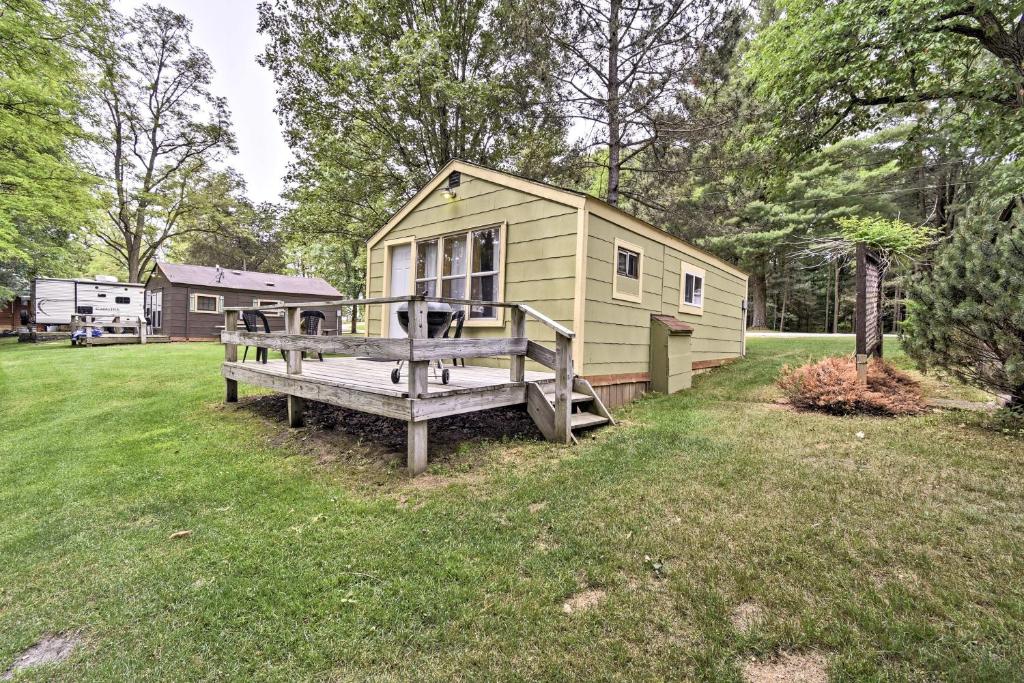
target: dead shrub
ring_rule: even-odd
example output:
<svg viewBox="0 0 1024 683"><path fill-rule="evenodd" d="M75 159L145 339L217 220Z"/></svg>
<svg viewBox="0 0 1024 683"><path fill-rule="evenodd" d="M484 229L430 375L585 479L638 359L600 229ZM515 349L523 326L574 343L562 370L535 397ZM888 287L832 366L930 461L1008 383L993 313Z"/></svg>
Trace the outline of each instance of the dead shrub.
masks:
<svg viewBox="0 0 1024 683"><path fill-rule="evenodd" d="M824 412L835 415L862 414L895 416L920 414L925 409L920 384L907 374L880 359L873 359L869 362L866 387L858 384L855 359L850 357L829 357L820 361L795 368L784 367L778 383L792 405L798 408Z"/></svg>

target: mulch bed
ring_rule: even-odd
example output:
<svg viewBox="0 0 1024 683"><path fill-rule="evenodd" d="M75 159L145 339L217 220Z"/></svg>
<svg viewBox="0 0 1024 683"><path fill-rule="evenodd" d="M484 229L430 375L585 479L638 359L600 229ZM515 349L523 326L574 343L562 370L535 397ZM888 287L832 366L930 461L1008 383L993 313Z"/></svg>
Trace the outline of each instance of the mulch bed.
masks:
<svg viewBox="0 0 1024 683"><path fill-rule="evenodd" d="M304 414L307 433L339 448L363 450L366 456L372 457L386 454L401 455L403 460L407 449L407 422L307 400ZM432 462L444 461L457 451L460 445L488 441L517 440L544 440L524 406L514 406L433 419L429 421L429 457ZM281 393L245 399L238 405L276 423L287 424L287 397Z"/></svg>

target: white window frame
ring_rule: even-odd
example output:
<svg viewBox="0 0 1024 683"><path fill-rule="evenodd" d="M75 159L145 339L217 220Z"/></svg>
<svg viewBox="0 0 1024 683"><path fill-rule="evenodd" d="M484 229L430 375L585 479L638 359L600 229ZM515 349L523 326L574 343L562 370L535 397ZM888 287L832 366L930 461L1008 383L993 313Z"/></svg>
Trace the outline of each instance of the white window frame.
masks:
<svg viewBox="0 0 1024 683"><path fill-rule="evenodd" d="M681 262L680 267L679 294L679 311L685 313L697 315L702 315L704 308L704 304L707 298L707 281L705 269L689 263ZM695 278L700 278L701 282L701 294L699 303L686 302L686 279L688 275Z"/></svg>
<svg viewBox="0 0 1024 683"><path fill-rule="evenodd" d="M211 294L198 292L194 292L190 294L190 305L189 309L190 313L219 315L223 313L224 302L222 295ZM198 297L213 298L216 302L216 310L200 310L198 307Z"/></svg>
<svg viewBox="0 0 1024 683"><path fill-rule="evenodd" d="M612 258L612 298L637 303L643 303L644 250L641 246L616 238L613 245ZM634 279L627 276L618 274L618 258L620 250L632 252L638 255L637 271L637 294L619 291L618 284L618 278Z"/></svg>
<svg viewBox="0 0 1024 683"><path fill-rule="evenodd" d="M435 291L438 297L443 297L443 281L463 277L465 284L465 299L472 297L472 277L496 276L498 292L497 302L505 302L505 284L507 256L507 222L491 223L445 234L420 238L415 241L413 272L414 289L420 283L426 281L430 278L417 278L418 250L421 243L436 241L437 264L435 270ZM474 271L472 234L486 230L498 230L498 241L497 270L485 271ZM444 240L461 238L466 240L466 273L461 275L443 276ZM467 316L463 325L469 327L498 327L504 325L504 307L496 306L494 316L485 318Z"/></svg>
<svg viewBox="0 0 1024 683"><path fill-rule="evenodd" d="M253 308L261 311L268 317L283 317L284 313L284 309L268 310L263 310L264 307L282 305L284 300L268 299L257 297L253 297Z"/></svg>

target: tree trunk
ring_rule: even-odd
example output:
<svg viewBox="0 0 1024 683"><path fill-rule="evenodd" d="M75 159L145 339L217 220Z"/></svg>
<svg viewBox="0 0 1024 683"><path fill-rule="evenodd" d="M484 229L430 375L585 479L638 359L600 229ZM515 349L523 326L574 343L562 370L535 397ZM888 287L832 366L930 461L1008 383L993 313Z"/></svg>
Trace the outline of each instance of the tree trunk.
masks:
<svg viewBox="0 0 1024 683"><path fill-rule="evenodd" d="M611 0L609 10L608 39L608 66L607 75L608 81L607 104L609 153L608 168L609 172L608 179L607 202L617 206L619 191L620 156L621 156L618 61L619 53L619 14L622 0Z"/></svg>
<svg viewBox="0 0 1024 683"><path fill-rule="evenodd" d="M780 319L779 322L779 331L781 332L785 331L785 323L789 289L788 284L784 285Z"/></svg>
<svg viewBox="0 0 1024 683"><path fill-rule="evenodd" d="M354 335L357 331L357 318L358 306L353 304L350 323L350 332Z"/></svg>
<svg viewBox="0 0 1024 683"><path fill-rule="evenodd" d="M763 273L756 273L752 275L752 285L751 289L752 303L752 317L751 328L767 328L767 290L766 275Z"/></svg>
<svg viewBox="0 0 1024 683"><path fill-rule="evenodd" d="M833 294L833 305L832 328L832 333L834 334L838 333L838 329L840 286L841 267L837 260L835 267L835 276Z"/></svg>
<svg viewBox="0 0 1024 683"><path fill-rule="evenodd" d="M829 331L831 294L831 272L829 272L827 277L826 288L825 315L824 331L827 333Z"/></svg>

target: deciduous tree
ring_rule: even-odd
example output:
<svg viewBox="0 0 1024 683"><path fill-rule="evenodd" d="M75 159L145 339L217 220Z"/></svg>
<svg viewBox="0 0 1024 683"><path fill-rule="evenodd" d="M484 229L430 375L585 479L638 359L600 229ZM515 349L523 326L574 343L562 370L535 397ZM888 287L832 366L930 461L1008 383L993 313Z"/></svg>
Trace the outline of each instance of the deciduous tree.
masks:
<svg viewBox="0 0 1024 683"><path fill-rule="evenodd" d="M199 188L210 180L215 162L234 147L226 102L209 91L213 68L207 54L190 43L191 23L186 17L159 6L144 5L126 19L112 14L105 39L97 48L97 60L101 78L98 93L103 142L99 164L109 183L109 224L97 235L108 251L125 266L130 281L138 281L170 239L207 227L181 220L194 210Z"/></svg>

